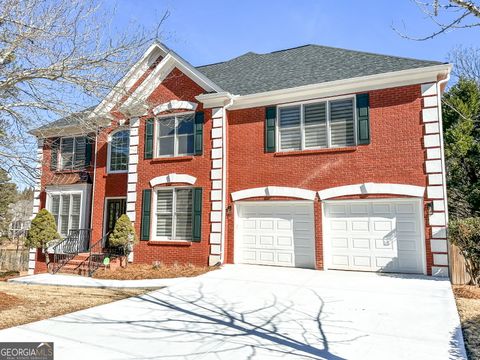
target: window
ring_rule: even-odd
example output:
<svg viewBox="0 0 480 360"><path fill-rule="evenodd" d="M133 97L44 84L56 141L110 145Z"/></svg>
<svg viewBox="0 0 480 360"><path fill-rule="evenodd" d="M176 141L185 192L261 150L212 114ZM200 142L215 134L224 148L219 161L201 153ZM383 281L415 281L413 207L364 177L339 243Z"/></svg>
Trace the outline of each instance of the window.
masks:
<svg viewBox="0 0 480 360"><path fill-rule="evenodd" d="M156 204L154 204L156 219L154 222L154 232L156 240L192 240L192 213L193 193L192 188L176 188L174 189L164 189L156 191Z"/></svg>
<svg viewBox="0 0 480 360"><path fill-rule="evenodd" d="M60 168L63 170L71 170L80 169L85 166L86 150L86 137L71 137L67 138L61 138L60 147Z"/></svg>
<svg viewBox="0 0 480 360"><path fill-rule="evenodd" d="M157 157L168 157L190 155L194 155L194 114L190 114L186 115L179 115L159 118L158 123Z"/></svg>
<svg viewBox="0 0 480 360"><path fill-rule="evenodd" d="M129 145L129 137L130 135L129 130L121 130L116 132L111 135L109 144L108 165L108 172L126 172L128 169Z"/></svg>
<svg viewBox="0 0 480 360"><path fill-rule="evenodd" d="M80 223L81 201L81 194L59 194L57 195L51 195L50 207L50 211L55 219L57 226L57 231L63 236L67 236L70 230L75 230L79 229Z"/></svg>
<svg viewBox="0 0 480 360"><path fill-rule="evenodd" d="M334 100L290 106L279 107L278 114L278 151L284 151L336 147L352 146L356 144L355 137L355 123L354 102L353 98Z"/></svg>

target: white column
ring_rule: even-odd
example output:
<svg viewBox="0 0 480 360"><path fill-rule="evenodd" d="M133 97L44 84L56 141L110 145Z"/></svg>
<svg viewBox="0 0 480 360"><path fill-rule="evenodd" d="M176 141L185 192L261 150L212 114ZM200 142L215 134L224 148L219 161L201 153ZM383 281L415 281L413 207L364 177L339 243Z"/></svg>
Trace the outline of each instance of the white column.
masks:
<svg viewBox="0 0 480 360"><path fill-rule="evenodd" d="M38 213L40 209L41 181L42 170L43 158L43 147L44 143L43 139L38 139L37 144L37 152L36 177L35 181L34 194L32 213L31 219L33 219ZM36 248L31 248L29 252L28 273L30 275L34 274L36 258Z"/></svg>

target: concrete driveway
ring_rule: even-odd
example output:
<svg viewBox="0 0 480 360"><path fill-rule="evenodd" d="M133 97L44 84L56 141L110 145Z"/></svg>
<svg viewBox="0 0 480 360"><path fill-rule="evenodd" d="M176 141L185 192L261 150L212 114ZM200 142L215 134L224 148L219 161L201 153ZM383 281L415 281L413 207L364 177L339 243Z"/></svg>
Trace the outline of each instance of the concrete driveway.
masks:
<svg viewBox="0 0 480 360"><path fill-rule="evenodd" d="M436 359L466 359L458 316L449 281L423 277L334 271L324 272L311 270L252 266L228 265L221 269L145 295L10 329L0 331L0 341L55 341L55 359L246 359Z"/></svg>

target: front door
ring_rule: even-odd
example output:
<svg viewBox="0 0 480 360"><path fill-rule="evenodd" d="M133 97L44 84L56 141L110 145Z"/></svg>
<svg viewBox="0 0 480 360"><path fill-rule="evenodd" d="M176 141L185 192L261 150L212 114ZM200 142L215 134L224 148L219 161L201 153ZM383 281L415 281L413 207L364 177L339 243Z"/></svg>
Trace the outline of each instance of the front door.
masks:
<svg viewBox="0 0 480 360"><path fill-rule="evenodd" d="M126 213L126 198L114 198L106 200L106 211L105 230L105 234L109 233L109 232L113 231L115 224L117 220L121 215Z"/></svg>

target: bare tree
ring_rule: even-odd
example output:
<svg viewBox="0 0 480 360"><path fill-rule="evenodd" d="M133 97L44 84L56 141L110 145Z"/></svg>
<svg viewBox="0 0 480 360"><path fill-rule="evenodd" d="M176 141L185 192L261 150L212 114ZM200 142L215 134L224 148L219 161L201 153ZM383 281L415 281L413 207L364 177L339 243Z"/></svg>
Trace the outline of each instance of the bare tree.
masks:
<svg viewBox="0 0 480 360"><path fill-rule="evenodd" d="M27 134L28 129L36 128L52 120L69 115L97 103L114 89L120 92L128 90L116 88L115 84L131 67L153 40L160 37L160 28L168 13L161 14L157 23L153 28L146 29L141 25L123 24L121 29L113 27L109 22L114 16L114 12L102 9L98 0L2 0L0 4L0 168L4 168L11 176L28 182L35 173L35 148L32 137Z"/></svg>
<svg viewBox="0 0 480 360"><path fill-rule="evenodd" d="M434 38L439 35L453 30L460 29L472 28L480 26L480 5L477 1L459 0L412 0L426 16L435 26L436 30L427 35L415 37L407 34L405 30L401 31L397 27L393 26L393 28L400 36L411 40L422 41Z"/></svg>
<svg viewBox="0 0 480 360"><path fill-rule="evenodd" d="M480 85L480 48L459 46L453 49L448 55L448 60L454 65L452 71L455 76L459 78L461 77L474 80Z"/></svg>

